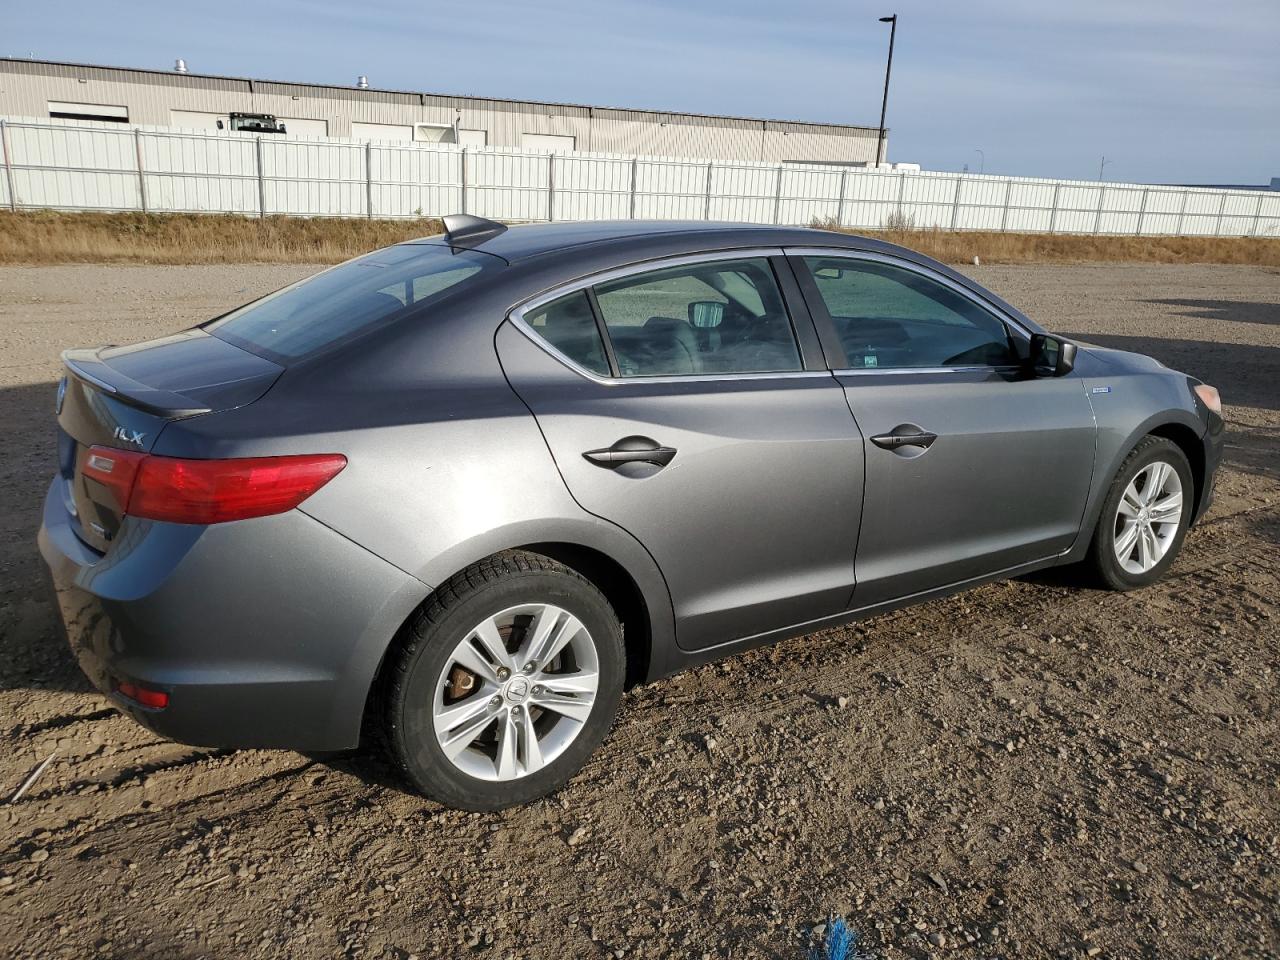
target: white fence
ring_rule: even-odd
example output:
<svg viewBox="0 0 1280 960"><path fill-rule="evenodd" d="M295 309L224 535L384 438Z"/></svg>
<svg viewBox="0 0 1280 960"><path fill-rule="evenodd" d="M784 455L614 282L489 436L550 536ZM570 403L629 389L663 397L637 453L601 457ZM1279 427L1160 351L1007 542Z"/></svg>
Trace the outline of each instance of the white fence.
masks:
<svg viewBox="0 0 1280 960"><path fill-rule="evenodd" d="M818 218L849 227L875 229L900 216L926 228L1113 235L1280 236L1280 192L1191 188L925 172L899 172L830 167L576 153L559 156L537 151L448 145L296 138L61 121L0 119L3 160L0 208L172 212L225 212L255 215L404 218L466 212L506 221L569 220L614 218L705 219L804 225Z"/></svg>

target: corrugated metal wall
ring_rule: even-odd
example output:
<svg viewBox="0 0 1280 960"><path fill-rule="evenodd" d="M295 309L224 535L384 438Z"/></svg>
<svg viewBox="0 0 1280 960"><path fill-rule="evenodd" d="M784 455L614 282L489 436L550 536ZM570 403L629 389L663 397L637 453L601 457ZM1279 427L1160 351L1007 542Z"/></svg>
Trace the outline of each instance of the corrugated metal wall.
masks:
<svg viewBox="0 0 1280 960"><path fill-rule="evenodd" d="M466 212L503 220L560 220L614 218L680 218L794 224L823 220L847 226L876 229L899 217L924 228L1144 235L1280 236L1280 192L1190 188L924 172L893 172L848 168L595 153L550 154L509 148L282 138L243 133L182 131L104 123L0 119L5 162L0 181L0 204L14 209L123 210L400 218Z"/></svg>
<svg viewBox="0 0 1280 960"><path fill-rule="evenodd" d="M173 124L172 110L226 115L230 111L267 113L278 117L324 121L331 137L350 137L352 122L404 125L434 123L486 131L488 146L521 148L524 133L572 136L579 151L780 162L865 162L874 160L877 131L867 128L531 102L312 85L4 59L0 59L0 115L43 118L50 100L127 106L131 124L160 126Z"/></svg>

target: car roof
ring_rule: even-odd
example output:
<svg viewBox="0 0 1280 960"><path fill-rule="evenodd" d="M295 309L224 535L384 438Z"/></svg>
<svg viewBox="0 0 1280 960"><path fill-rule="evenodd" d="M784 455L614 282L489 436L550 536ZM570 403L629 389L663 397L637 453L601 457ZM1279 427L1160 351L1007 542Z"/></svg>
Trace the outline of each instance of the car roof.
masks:
<svg viewBox="0 0 1280 960"><path fill-rule="evenodd" d="M770 246L796 245L859 246L878 245L876 241L847 234L808 228L694 220L601 220L516 225L469 247L501 257L511 263L533 257L563 252L586 245L608 243L614 247L626 247L628 239L647 246L664 237L669 237L676 246L685 247L692 241L705 238L713 248L743 244ZM446 235L436 235L408 242L415 243L448 243Z"/></svg>
<svg viewBox="0 0 1280 960"><path fill-rule="evenodd" d="M877 253L923 265L949 278L999 307L1031 330L1044 332L1034 321L999 296L938 260L900 245L872 237L815 228L694 220L597 220L515 225L498 231L472 243L453 243L455 248L472 249L502 258L509 264L523 263L576 270L582 261L615 259L621 264L634 255L646 260L703 250L711 251L750 247L783 247L840 248ZM451 244L448 235L437 235L406 242L410 243Z"/></svg>

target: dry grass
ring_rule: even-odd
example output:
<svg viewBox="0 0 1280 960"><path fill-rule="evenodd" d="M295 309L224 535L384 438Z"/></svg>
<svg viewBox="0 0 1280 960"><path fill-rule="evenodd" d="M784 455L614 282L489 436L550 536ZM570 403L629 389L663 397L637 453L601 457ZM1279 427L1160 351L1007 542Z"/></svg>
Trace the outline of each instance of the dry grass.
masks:
<svg viewBox="0 0 1280 960"><path fill-rule="evenodd" d="M403 220L329 219L284 217L250 218L235 215L63 213L40 211L0 214L0 263L20 264L83 263L148 263L181 264L266 262L277 263L334 263L403 240L442 232L441 221L434 219Z"/></svg>
<svg viewBox="0 0 1280 960"><path fill-rule="evenodd" d="M44 211L0 214L0 263L23 264L78 263L335 263L391 243L441 232L440 222L434 219L402 220L334 219L276 217L261 219L231 215L62 213ZM950 263L971 263L975 255L989 263L1147 262L1158 263L1217 263L1280 266L1280 239L1254 238L1127 237L957 232L915 229L909 219L882 231L856 231L898 243ZM816 222L812 226L834 229L830 223Z"/></svg>
<svg viewBox="0 0 1280 960"><path fill-rule="evenodd" d="M842 229L822 221L815 221L812 226L833 231L874 237L905 246L944 262L956 264L971 263L976 255L984 263L1058 263L1113 262L1240 264L1280 266L1280 238L1153 237L1027 234L1017 233L946 231L935 229L917 229L908 221L880 231Z"/></svg>

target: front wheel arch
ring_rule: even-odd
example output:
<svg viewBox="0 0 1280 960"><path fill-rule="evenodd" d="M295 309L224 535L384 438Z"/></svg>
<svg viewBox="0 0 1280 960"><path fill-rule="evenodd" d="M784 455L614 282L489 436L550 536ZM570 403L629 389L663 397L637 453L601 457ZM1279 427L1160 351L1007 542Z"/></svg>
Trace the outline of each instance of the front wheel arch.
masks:
<svg viewBox="0 0 1280 960"><path fill-rule="evenodd" d="M1152 428L1147 435L1160 437L1171 441L1181 450L1186 457L1191 468L1194 483L1192 519L1199 515L1206 485L1206 468L1204 446L1199 436L1189 427L1182 423L1170 422Z"/></svg>

